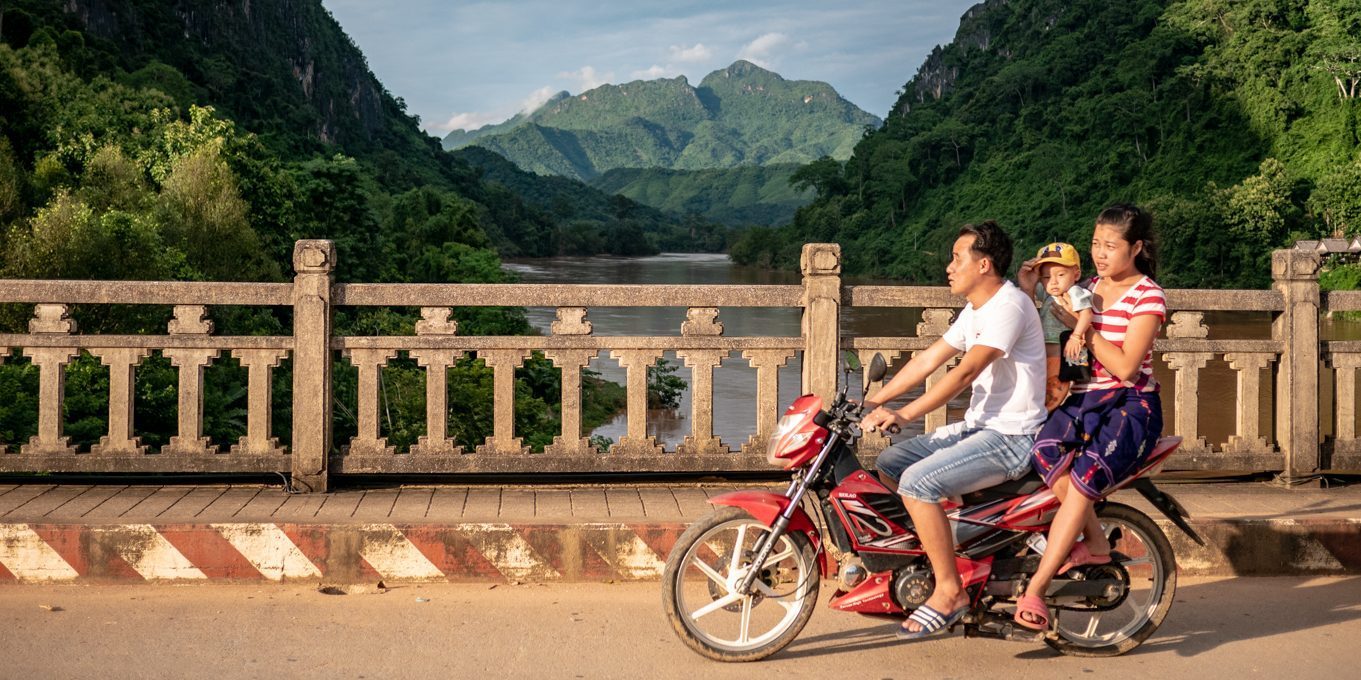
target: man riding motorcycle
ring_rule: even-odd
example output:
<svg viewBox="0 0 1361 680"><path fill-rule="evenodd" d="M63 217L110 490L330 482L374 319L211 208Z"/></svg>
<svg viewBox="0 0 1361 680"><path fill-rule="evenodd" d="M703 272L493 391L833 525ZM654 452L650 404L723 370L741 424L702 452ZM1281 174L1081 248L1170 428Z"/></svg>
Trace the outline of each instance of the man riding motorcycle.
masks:
<svg viewBox="0 0 1361 680"><path fill-rule="evenodd" d="M967 612L970 604L955 564L954 537L941 501L1022 477L1030 470L1033 438L1045 421L1044 395L1046 372L1043 328L1032 299L1006 278L1012 252L1012 241L994 221L961 227L946 271L951 292L965 297L968 303L944 336L914 358L877 393L860 425L867 430L887 428L917 419L949 402L967 387L973 390L964 420L888 447L875 463L881 480L900 494L935 573L935 590L927 602L915 610L897 631L899 638L923 638L943 632ZM895 411L880 406L920 384L941 366L962 352L960 363L920 397Z"/></svg>

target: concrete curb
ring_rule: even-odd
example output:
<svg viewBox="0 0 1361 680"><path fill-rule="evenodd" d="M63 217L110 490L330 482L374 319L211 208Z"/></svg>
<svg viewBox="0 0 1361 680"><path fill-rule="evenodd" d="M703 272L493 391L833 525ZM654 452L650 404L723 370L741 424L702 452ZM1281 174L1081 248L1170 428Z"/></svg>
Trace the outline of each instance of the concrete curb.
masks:
<svg viewBox="0 0 1361 680"><path fill-rule="evenodd" d="M403 524L202 523L85 525L57 524L0 524L0 583L90 583L323 582L336 584L437 581L465 582L658 580L667 555L687 524L680 522L646 523L511 524L507 523ZM1340 575L1361 573L1361 519L1196 520L1192 524L1208 543L1201 548L1167 522L1159 523L1173 542L1181 572L1188 575Z"/></svg>

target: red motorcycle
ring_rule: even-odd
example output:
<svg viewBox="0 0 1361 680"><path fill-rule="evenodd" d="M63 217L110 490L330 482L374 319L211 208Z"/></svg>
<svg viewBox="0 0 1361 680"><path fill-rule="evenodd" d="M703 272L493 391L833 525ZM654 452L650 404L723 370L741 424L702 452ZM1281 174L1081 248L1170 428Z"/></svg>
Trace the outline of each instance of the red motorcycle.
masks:
<svg viewBox="0 0 1361 680"><path fill-rule="evenodd" d="M899 497L863 468L854 453L863 407L847 398L844 386L828 409L815 395L803 395L786 411L769 443L768 461L794 473L784 494L753 490L728 493L709 500L719 508L690 527L672 548L663 575L664 610L681 640L699 654L721 661L754 661L772 655L794 640L813 614L822 578L836 580L829 607L869 615L903 616L926 602L934 588L933 572ZM1049 524L1060 503L1034 473L1029 477L966 495L961 505L946 505L956 540L956 563L972 605L960 622L966 636L1043 642L1067 655L1112 657L1137 647L1160 626L1175 599L1176 564L1169 540L1150 517L1131 506L1102 500L1096 510L1113 548L1111 563L1076 567L1054 579L1045 599L1053 614L1049 630L1037 632L1014 624L1010 610L1039 564ZM1180 437L1161 438L1145 467L1121 486L1133 488L1197 543L1204 543L1185 520L1186 510L1149 480L1181 442ZM866 378L880 381L888 367L876 354Z"/></svg>

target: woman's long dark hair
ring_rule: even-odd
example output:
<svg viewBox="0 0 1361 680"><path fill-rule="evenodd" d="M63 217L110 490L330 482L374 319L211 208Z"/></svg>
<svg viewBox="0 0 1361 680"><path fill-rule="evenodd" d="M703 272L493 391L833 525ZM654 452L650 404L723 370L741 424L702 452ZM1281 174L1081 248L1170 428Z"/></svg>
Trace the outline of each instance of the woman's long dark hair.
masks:
<svg viewBox="0 0 1361 680"><path fill-rule="evenodd" d="M1135 258L1136 269L1147 277L1154 278L1156 269L1156 247L1152 215L1132 204L1118 203L1105 208L1097 218L1096 225L1112 228L1119 232L1123 239L1132 246L1142 242L1142 248Z"/></svg>

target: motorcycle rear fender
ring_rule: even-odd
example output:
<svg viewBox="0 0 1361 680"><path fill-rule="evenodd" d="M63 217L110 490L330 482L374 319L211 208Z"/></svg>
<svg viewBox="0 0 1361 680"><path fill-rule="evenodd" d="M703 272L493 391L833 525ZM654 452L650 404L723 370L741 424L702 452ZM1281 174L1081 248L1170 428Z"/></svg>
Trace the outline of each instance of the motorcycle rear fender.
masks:
<svg viewBox="0 0 1361 680"><path fill-rule="evenodd" d="M768 526L773 526L790 503L790 499L780 494L762 491L747 490L727 493L710 498L708 502L713 505L737 507L747 512L759 521ZM826 575L835 570L835 564L821 549L819 531L802 507L795 507L790 519L788 530L803 532L817 551L823 554L823 559L819 560L823 574Z"/></svg>

